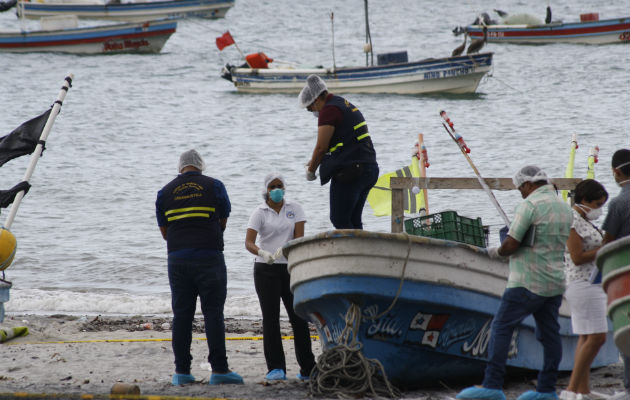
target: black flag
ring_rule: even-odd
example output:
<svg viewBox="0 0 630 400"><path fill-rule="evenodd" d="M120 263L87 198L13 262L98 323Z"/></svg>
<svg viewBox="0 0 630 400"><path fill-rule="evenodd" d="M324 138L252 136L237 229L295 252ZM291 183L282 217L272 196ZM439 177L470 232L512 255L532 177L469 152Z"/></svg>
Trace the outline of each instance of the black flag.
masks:
<svg viewBox="0 0 630 400"><path fill-rule="evenodd" d="M39 141L41 134L50 114L51 108L42 114L24 123L9 134L0 138L0 166L4 165L8 161L23 155L30 154L34 151Z"/></svg>
<svg viewBox="0 0 630 400"><path fill-rule="evenodd" d="M20 191L25 191L24 196L28 192L31 186L28 182L24 181L19 183L12 188L8 190L0 190L0 208L5 208L9 206L14 201L15 197Z"/></svg>

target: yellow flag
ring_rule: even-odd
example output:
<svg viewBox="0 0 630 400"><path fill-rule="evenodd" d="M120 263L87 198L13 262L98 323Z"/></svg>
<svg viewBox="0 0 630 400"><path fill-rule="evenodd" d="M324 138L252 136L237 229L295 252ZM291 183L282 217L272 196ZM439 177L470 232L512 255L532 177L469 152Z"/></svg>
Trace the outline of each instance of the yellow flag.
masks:
<svg viewBox="0 0 630 400"><path fill-rule="evenodd" d="M418 158L413 155L411 164L393 172L380 176L374 187L370 191L367 199L369 204L373 210L375 216L386 216L391 215L391 196L390 179L393 177L420 177L420 171L418 165ZM421 190L415 195L411 189L403 189L403 208L405 212L410 214L420 212L424 207L424 200Z"/></svg>

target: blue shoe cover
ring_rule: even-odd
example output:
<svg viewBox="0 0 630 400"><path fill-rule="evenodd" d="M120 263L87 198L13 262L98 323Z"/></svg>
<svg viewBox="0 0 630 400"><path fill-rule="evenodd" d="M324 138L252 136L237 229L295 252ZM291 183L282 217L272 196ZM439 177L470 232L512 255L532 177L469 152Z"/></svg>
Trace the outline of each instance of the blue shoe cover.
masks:
<svg viewBox="0 0 630 400"><path fill-rule="evenodd" d="M179 374L177 373L173 375L172 380L172 384L175 385L181 385L191 383L195 381L195 377L190 374Z"/></svg>
<svg viewBox="0 0 630 400"><path fill-rule="evenodd" d="M274 369L268 373L265 378L267 380L285 380L287 379L284 370L280 369Z"/></svg>
<svg viewBox="0 0 630 400"><path fill-rule="evenodd" d="M527 391L519 396L516 400L558 400L558 397L555 391L553 392L545 392L545 393L533 391Z"/></svg>
<svg viewBox="0 0 630 400"><path fill-rule="evenodd" d="M310 380L310 376L308 375L303 375L300 373L298 373L296 377L297 377L298 380L303 381L308 381Z"/></svg>
<svg viewBox="0 0 630 400"><path fill-rule="evenodd" d="M458 399L468 399L491 400L506 400L505 395L502 390L498 389L492 389L474 386L472 386L461 391L456 397Z"/></svg>
<svg viewBox="0 0 630 400"><path fill-rule="evenodd" d="M231 372L223 374L216 373L212 373L210 378L209 385L228 384L243 384L244 382L242 377L238 374L234 372Z"/></svg>

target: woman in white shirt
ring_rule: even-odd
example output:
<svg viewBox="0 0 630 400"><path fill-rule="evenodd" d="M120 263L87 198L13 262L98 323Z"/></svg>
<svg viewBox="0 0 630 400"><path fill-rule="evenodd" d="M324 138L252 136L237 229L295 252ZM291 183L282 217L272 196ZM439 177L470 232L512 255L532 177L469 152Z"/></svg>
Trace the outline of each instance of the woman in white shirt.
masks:
<svg viewBox="0 0 630 400"><path fill-rule="evenodd" d="M295 351L300 370L297 376L299 380L308 380L311 371L315 364L315 359L312 350L308 323L295 314L293 307L293 297L289 285L290 278L287 267L287 261L280 251L283 245L292 239L304 236L305 216L302 207L297 203L284 199L285 180L278 172L265 176L263 195L265 201L256 208L250 217L247 228L245 244L247 250L257 256L254 265L254 281L263 317L263 341L265 357L268 369L266 380L286 380L286 365L280 330L280 299L284 303L294 335Z"/></svg>
<svg viewBox="0 0 630 400"><path fill-rule="evenodd" d="M565 272L567 285L565 296L570 306L573 333L579 335L574 357L574 366L567 389L561 392L560 398L564 400L599 399L600 395L591 392L589 385L590 366L606 339L608 328L606 313L607 296L603 290L595 261L596 253L602 245L603 233L592 223L601 215L602 207L608 198L607 192L599 182L588 178L577 185L575 191L574 219L565 251Z"/></svg>

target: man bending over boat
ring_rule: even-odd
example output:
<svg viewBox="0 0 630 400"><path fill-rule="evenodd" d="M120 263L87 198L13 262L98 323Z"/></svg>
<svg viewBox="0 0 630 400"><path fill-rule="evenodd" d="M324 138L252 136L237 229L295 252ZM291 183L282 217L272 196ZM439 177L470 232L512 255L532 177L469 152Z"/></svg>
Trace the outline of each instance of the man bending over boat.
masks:
<svg viewBox="0 0 630 400"><path fill-rule="evenodd" d="M558 398L555 391L558 369L562 356L562 349L559 331L558 315L565 286L565 278L563 270L563 255L573 219L571 208L557 196L545 173L537 166L525 166L513 178L514 186L519 190L524 200L516 207L514 220L511 225L507 237L500 246L488 249L488 255L492 258L509 257L509 274L507 286L492 324L488 353L488 361L482 385L465 388L455 397L462 399L506 400L502 389L509 348L514 329L529 315L533 315L536 323L537 338L544 347L544 364L538 375L536 390L523 393L517 400L553 400Z"/></svg>

